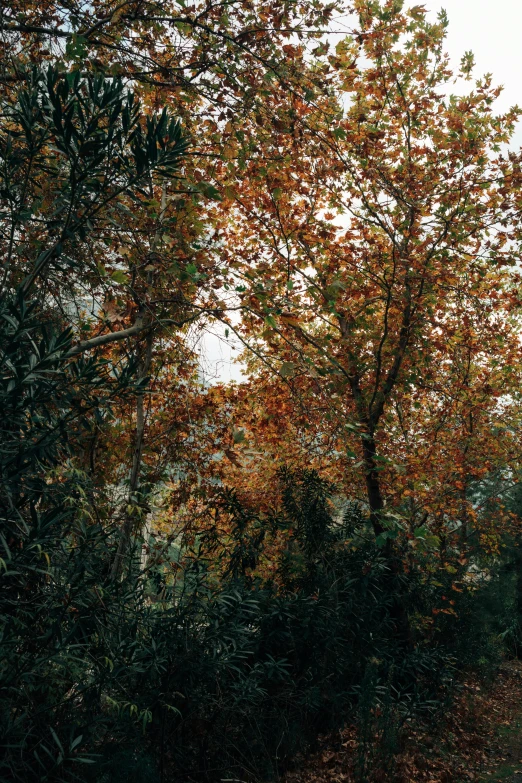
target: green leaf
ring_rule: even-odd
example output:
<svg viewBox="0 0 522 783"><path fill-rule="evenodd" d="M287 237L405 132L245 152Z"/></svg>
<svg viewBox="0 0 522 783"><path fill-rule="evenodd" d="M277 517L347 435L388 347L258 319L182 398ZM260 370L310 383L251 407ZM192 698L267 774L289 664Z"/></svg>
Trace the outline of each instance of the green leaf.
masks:
<svg viewBox="0 0 522 783"><path fill-rule="evenodd" d="M220 201L222 198L220 193L218 189L213 185L209 183L205 182L199 182L196 186L196 190L201 193L208 198L214 200Z"/></svg>
<svg viewBox="0 0 522 783"><path fill-rule="evenodd" d="M82 59L87 55L88 47L88 41L83 35L73 34L66 44L66 57L70 59Z"/></svg>
<svg viewBox="0 0 522 783"><path fill-rule="evenodd" d="M293 362L283 362L280 369L280 373L282 377L288 377L294 374L296 366Z"/></svg>
<svg viewBox="0 0 522 783"><path fill-rule="evenodd" d="M387 540L393 540L397 538L398 533L394 530L386 530L377 536L375 543L378 547L382 547L386 544Z"/></svg>
<svg viewBox="0 0 522 783"><path fill-rule="evenodd" d="M237 444L244 442L246 439L245 433L243 429L238 429L233 432L233 441L236 445Z"/></svg>
<svg viewBox="0 0 522 783"><path fill-rule="evenodd" d="M72 750L78 746L81 742L83 738L83 735L78 735L73 741L70 746L70 750Z"/></svg>
<svg viewBox="0 0 522 783"><path fill-rule="evenodd" d="M116 270L111 273L111 279L118 283L123 285L128 284L129 280L128 276L121 270Z"/></svg>

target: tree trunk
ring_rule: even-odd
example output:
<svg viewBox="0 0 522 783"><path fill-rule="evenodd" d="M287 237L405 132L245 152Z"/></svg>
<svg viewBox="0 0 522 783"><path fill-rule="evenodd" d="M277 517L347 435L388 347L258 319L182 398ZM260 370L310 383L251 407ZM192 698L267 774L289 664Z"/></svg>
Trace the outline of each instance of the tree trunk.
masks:
<svg viewBox="0 0 522 783"><path fill-rule="evenodd" d="M372 525L376 536L382 534L384 530L382 523L382 511L384 507L384 501L382 495L376 461L376 448L374 434L372 433L362 437L362 442L363 456L366 474L365 475L368 503L370 511L370 521Z"/></svg>
<svg viewBox="0 0 522 783"><path fill-rule="evenodd" d="M136 433L132 467L130 477L128 499L127 505L132 506L132 499L139 487L140 474L144 435L145 423L144 394L140 393L137 398L136 411ZM122 529L117 551L111 571L111 580L119 579L123 565L123 561L129 547L134 529L140 526L140 520L134 512L127 515ZM152 362L153 340L153 333L149 320L149 326L145 339L145 353L141 367L139 380L144 381L148 376ZM161 210L155 235L150 247L150 253L154 254L160 241L163 222L167 206L167 186L165 180L162 185L161 198ZM147 288L151 288L153 280L152 271L147 271ZM150 196L154 196L152 180L150 184L151 189ZM143 561L144 551L142 547L140 562ZM147 522L142 532L146 536ZM144 322L140 319L140 327L144 328Z"/></svg>
<svg viewBox="0 0 522 783"><path fill-rule="evenodd" d="M395 626L397 637L406 648L410 648L413 643L408 613L404 605L403 596L401 595L399 577L403 568L402 561L394 549L392 540L388 538L383 549L383 554L388 563L389 569L388 574L384 577L385 581L384 586L392 599L389 611ZM370 431L362 440L363 455L366 472L365 476L368 502L370 513L370 520L376 537L382 534L385 530L383 523L383 514L384 504L376 458L376 447L374 433Z"/></svg>
<svg viewBox="0 0 522 783"><path fill-rule="evenodd" d="M136 431L132 465L129 481L129 489L126 506L132 507L135 502L135 496L139 487L145 424L145 409L144 392L140 392L137 397L136 404ZM114 582L121 576L123 562L129 548L132 534L138 520L135 511L129 511L126 516L121 532L117 550L111 570L111 578ZM139 381L146 379L150 370L152 358L153 335L150 329L146 337L145 353L140 371Z"/></svg>

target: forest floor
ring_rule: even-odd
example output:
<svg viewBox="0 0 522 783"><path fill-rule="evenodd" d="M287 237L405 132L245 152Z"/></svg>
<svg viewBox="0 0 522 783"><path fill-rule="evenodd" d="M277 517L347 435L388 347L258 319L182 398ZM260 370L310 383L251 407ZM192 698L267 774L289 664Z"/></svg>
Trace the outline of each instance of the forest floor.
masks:
<svg viewBox="0 0 522 783"><path fill-rule="evenodd" d="M485 783L522 783L522 661L509 661L504 663L493 683L486 687L471 680L462 684L462 691L449 715L439 722L437 727L424 730L420 727L402 733L400 740L401 752L391 760L390 756L379 758L379 750L374 751L373 773L365 778L370 783ZM352 783L365 777L356 774L355 766L362 763L354 728L348 728L337 735L323 738L318 752L297 769L287 774L284 783Z"/></svg>

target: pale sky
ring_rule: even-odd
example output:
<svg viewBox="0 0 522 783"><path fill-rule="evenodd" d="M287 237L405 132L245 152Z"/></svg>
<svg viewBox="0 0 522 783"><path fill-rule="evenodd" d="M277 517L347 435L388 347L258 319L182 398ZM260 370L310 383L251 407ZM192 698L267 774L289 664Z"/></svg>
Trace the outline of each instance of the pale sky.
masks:
<svg viewBox="0 0 522 783"><path fill-rule="evenodd" d="M440 2L428 0L424 4L427 9L435 13L442 8L446 10L449 20L447 48L455 68L459 65L460 59L466 50L472 50L475 56L477 76L490 72L494 78L494 83L504 85L504 92L497 102L498 110L502 111L517 103L522 106L522 0L444 0ZM517 146L522 145L522 128L518 128L516 142Z"/></svg>
<svg viewBox="0 0 522 783"><path fill-rule="evenodd" d="M450 55L453 67L457 71L463 54L470 49L474 52L476 65L475 74L477 78L488 72L493 74L495 84L504 85L503 93L497 102L497 109L500 113L515 104L522 105L522 0L445 0L441 2L426 0L425 7L435 14L442 8L446 10L449 19L447 50ZM219 337L221 331L218 326L212 333L205 335L201 347L202 363L209 381L215 380L228 381L241 379L241 368L233 360L238 351L231 350L231 342ZM520 126L513 141L515 146L522 146L522 126ZM407 5L420 4L420 0L411 0ZM470 81L466 86L468 90L472 85Z"/></svg>

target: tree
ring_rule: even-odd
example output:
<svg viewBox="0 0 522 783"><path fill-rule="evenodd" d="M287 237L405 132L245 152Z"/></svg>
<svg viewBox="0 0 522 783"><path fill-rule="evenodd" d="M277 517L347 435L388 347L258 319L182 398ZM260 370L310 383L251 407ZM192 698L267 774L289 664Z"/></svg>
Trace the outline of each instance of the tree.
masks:
<svg viewBox="0 0 522 783"><path fill-rule="evenodd" d="M62 311L75 312L76 329L86 338L72 351L101 350L121 339L120 352L132 352L143 378L156 373L169 340L173 353L190 354L188 327L221 317L228 305L223 296L224 276L218 253L221 225L228 224L219 202L227 188L242 189L248 158L264 159L272 132L285 133L292 124L294 95L311 105L325 91L321 78L308 70L305 45L290 42L294 36L302 43L322 37L336 6L314 1L302 3L247 3L238 1L226 7L205 2L189 6L162 2L96 3L87 9L79 3L48 2L9 7L0 18L3 43L1 83L8 102L29 63L47 61L68 72L117 76L137 94L152 113L166 107L182 121L186 137L191 139L190 154L183 158L183 181L157 177L132 196L121 199L102 229L93 231L75 275L62 276L53 292ZM147 513L144 498L137 502L148 433L153 431L157 412L139 394L131 423L121 457L129 462L129 491L118 514L124 518L121 551L112 568L116 579L133 531L141 529L137 519ZM276 96L276 110L267 110L272 96Z"/></svg>
<svg viewBox="0 0 522 783"><path fill-rule="evenodd" d="M115 403L143 393L143 378L136 379L132 361L111 363L83 355L92 348L129 337L129 329L79 341L56 292L68 279L72 286L82 278L80 266L93 233L113 230L111 217L125 199L137 193L156 172L164 177L175 176L186 147L179 124L165 112L145 123L139 101L117 80L61 74L51 67L44 72L35 68L29 72L14 104L4 104L0 132L0 238L4 271L0 301L0 394L3 414L0 477L2 592L0 613L3 648L1 721L6 754L2 763L14 780L37 779L49 775L60 776L62 767L76 760L82 734L66 736L73 694L80 688L86 705L97 687L75 655L80 649L88 660L94 613L106 607L101 597L109 553L110 528L103 525L92 484L75 462L93 420L103 420Z"/></svg>
<svg viewBox="0 0 522 783"><path fill-rule="evenodd" d="M222 257L232 270L231 281L246 313L240 336L298 397L321 417L314 424L315 433L337 444L330 461L362 477L374 532L382 539L394 535L392 510L408 519L409 536L426 524L443 537L446 519L458 520L464 530L474 517L465 489L493 465L519 460L515 429L518 418L519 234L521 168L519 154L503 152L521 112L517 107L498 117L492 110L499 91L486 76L464 97L446 94L452 77L443 48L447 22L443 13L431 24L420 6L404 12L402 2L358 3L360 35L340 41L329 61L336 70L336 97L325 99L321 118L301 106L302 122L309 130L304 143L289 138L280 154L290 163L284 166L250 163L247 176L258 185L234 199L235 220L227 232ZM265 377L269 396L275 392L256 358L253 378ZM465 57L461 72L468 77L472 63ZM349 470L356 453L360 466Z"/></svg>
<svg viewBox="0 0 522 783"><path fill-rule="evenodd" d="M324 731L352 719L359 724L361 778L375 737L386 747L443 693L444 704L456 663L494 661L515 602L515 580L494 579L500 538L508 539L516 516L500 501L501 487L519 476L520 156L502 152L520 112L495 117L490 109L498 92L486 78L464 97L446 96L451 78L443 52L446 17L431 25L419 5L406 13L398 2L355 2L356 30L332 50L324 29L336 8L311 0L270 5L236 0L227 5L146 2L77 4L44 1L2 10L0 158L0 401L4 413L0 460L0 590L2 773L13 780L72 780L86 761L85 779L267 779ZM250 382L207 388L198 375L198 331L216 320L246 344ZM483 613L477 586L486 568L493 610ZM471 550L479 573L467 567Z"/></svg>

